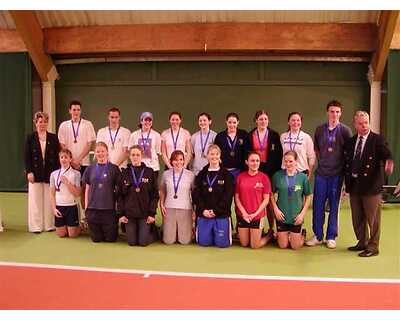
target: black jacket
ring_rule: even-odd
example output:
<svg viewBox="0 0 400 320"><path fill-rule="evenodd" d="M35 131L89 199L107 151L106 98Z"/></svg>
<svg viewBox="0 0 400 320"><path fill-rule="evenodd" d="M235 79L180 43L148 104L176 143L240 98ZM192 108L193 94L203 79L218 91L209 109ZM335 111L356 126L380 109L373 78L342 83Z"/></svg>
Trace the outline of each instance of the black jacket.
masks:
<svg viewBox="0 0 400 320"><path fill-rule="evenodd" d="M250 147L248 137L247 131L241 129L237 129L237 142L235 148L235 152L234 157L230 156L230 151L227 139L228 135L227 134L227 129L217 134L214 143L220 147L221 151L221 158L223 167L228 168L238 168L242 171L246 170L245 161Z"/></svg>
<svg viewBox="0 0 400 320"><path fill-rule="evenodd" d="M146 167L143 162L139 168L144 169L144 173L139 186L140 192L135 191L136 188L131 171L132 164L129 164L127 168L123 168L121 176L122 176L119 188L118 209L121 215L124 215L128 218L146 218L149 216L155 217L159 198L157 179L156 181L153 169Z"/></svg>
<svg viewBox="0 0 400 320"><path fill-rule="evenodd" d="M268 155L267 162L261 162L259 170L267 175L271 180L273 176L277 171L281 170L282 161L283 155L283 151L281 143L279 134L275 131L269 128L267 129L269 130L268 137ZM253 135L256 129L253 129L249 134L250 150L253 151L254 149L253 139Z"/></svg>
<svg viewBox="0 0 400 320"><path fill-rule="evenodd" d="M231 206L234 193L234 184L232 176L225 168L222 168L218 171L216 180L213 185L211 193L208 189L207 176L209 165L206 165L199 173L196 177L194 189L192 192L192 199L193 203L196 207L196 215L199 217L203 217L203 211L212 209L214 212L217 218L231 217Z"/></svg>
<svg viewBox="0 0 400 320"><path fill-rule="evenodd" d="M33 173L34 175L35 182L42 182L49 183L50 176L51 172L60 168L59 157L60 146L58 138L55 134L47 132L46 137L45 162L43 160L39 138L38 133L35 131L27 136L25 146L25 174Z"/></svg>
<svg viewBox="0 0 400 320"><path fill-rule="evenodd" d="M387 143L382 135L377 134L371 131L369 134L364 146L361 156L361 161L359 173L357 178L352 178L352 166L356 143L358 136L357 134L345 142L344 149L345 167L344 165L345 175L345 180L346 192L362 195L373 195L381 192L384 181L384 170L385 160L392 159L392 155Z"/></svg>

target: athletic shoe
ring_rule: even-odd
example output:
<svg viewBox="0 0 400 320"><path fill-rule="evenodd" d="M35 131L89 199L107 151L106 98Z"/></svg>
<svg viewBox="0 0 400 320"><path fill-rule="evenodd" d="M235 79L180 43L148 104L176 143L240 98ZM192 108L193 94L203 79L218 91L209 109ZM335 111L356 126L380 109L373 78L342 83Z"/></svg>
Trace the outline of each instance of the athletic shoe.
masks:
<svg viewBox="0 0 400 320"><path fill-rule="evenodd" d="M328 239L326 242L326 246L330 249L335 249L336 247L336 241L332 239Z"/></svg>
<svg viewBox="0 0 400 320"><path fill-rule="evenodd" d="M313 238L305 242L306 246L314 246L322 244L322 241L318 240L316 236L314 234Z"/></svg>

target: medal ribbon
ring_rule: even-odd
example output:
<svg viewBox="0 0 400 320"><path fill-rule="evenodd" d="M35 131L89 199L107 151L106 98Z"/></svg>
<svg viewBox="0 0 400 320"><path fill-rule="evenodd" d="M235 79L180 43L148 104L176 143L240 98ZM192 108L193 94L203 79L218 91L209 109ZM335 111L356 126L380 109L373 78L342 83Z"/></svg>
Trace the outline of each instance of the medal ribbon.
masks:
<svg viewBox="0 0 400 320"><path fill-rule="evenodd" d="M110 127L108 128L109 130L109 134L113 149L117 138L117 136L119 132L120 127L118 127L118 129L116 131L114 138L112 137L112 133Z"/></svg>
<svg viewBox="0 0 400 320"><path fill-rule="evenodd" d="M218 174L217 172L212 180L210 180L210 177L208 173L206 177L207 179L207 183L209 187L209 188L213 188L212 187L218 176Z"/></svg>
<svg viewBox="0 0 400 320"><path fill-rule="evenodd" d="M145 168L142 169L139 175L139 178L136 177L135 171L133 166L130 167L134 183L135 187L138 188L139 188L140 184L144 174Z"/></svg>
<svg viewBox="0 0 400 320"><path fill-rule="evenodd" d="M180 129L179 127L179 129L175 140L172 128L170 129L171 135L171 136L174 148L174 152L177 148L177 144L180 132L181 127Z"/></svg>
<svg viewBox="0 0 400 320"><path fill-rule="evenodd" d="M294 151L300 134L300 130L299 132L294 143L293 144L293 148L292 146L292 142L291 133L289 130L289 149L292 151Z"/></svg>
<svg viewBox="0 0 400 320"><path fill-rule="evenodd" d="M144 138L142 128L141 130L142 146L144 151L146 151L146 145L149 139L149 138L151 131L151 127L148 133L146 138Z"/></svg>
<svg viewBox="0 0 400 320"><path fill-rule="evenodd" d="M56 190L60 190L61 182L60 178L61 176L61 170L63 169L59 169L59 170L56 181ZM69 166L63 173L62 175L66 175L65 174L70 168Z"/></svg>
<svg viewBox="0 0 400 320"><path fill-rule="evenodd" d="M256 131L257 137L260 147L260 151L264 151L265 143L268 138L269 131L270 130L266 129L266 132L264 136L263 141L261 141L258 129Z"/></svg>
<svg viewBox="0 0 400 320"><path fill-rule="evenodd" d="M228 134L227 136L227 140L229 148L232 151L230 152L234 152L236 146L237 140L237 134L235 137L232 142L231 138L230 138Z"/></svg>
<svg viewBox="0 0 400 320"><path fill-rule="evenodd" d="M103 165L99 165L97 162L95 169L96 182L98 182L99 183L103 178L104 180L104 175L105 173L108 169L108 163ZM101 171L100 169L101 167Z"/></svg>
<svg viewBox="0 0 400 320"><path fill-rule="evenodd" d="M182 178L184 169L182 167L182 169L177 181L176 182L175 171L173 168L173 180L174 194L177 195L178 190L181 179Z"/></svg>
<svg viewBox="0 0 400 320"><path fill-rule="evenodd" d="M288 196L291 197L293 195L295 183L296 178L297 174L297 170L294 176L288 176L287 172L286 170L285 177L285 178L288 190Z"/></svg>
<svg viewBox="0 0 400 320"><path fill-rule="evenodd" d="M200 130L200 134L201 150L203 156L204 154L205 148L206 148L210 133L210 129L207 134L207 136L203 147L203 136L201 131Z"/></svg>
<svg viewBox="0 0 400 320"><path fill-rule="evenodd" d="M71 119L71 123L74 137L74 141L76 144L79 132L80 125L81 123L81 119L80 119L77 126L77 130L75 132L75 129L73 121Z"/></svg>

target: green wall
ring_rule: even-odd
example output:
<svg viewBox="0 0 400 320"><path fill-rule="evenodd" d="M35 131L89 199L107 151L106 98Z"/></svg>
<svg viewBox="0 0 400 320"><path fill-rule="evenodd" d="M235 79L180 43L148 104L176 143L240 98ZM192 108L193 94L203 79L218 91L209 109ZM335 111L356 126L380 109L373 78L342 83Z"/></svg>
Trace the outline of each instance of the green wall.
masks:
<svg viewBox="0 0 400 320"><path fill-rule="evenodd" d="M234 111L240 114L242 128L249 129L253 127L252 117L257 109L264 108L269 112L271 127L281 132L286 129L288 112L297 110L304 114L304 130L311 133L319 123L325 120L325 104L332 99L338 99L345 105L343 121L350 125L353 111L361 106L369 106L369 86L366 80L367 64L361 63L281 62L137 62L135 63L105 63L70 65L59 65L58 70L61 78L56 84L57 124L68 118L68 102L73 99L78 99L83 103L83 115L94 122L96 130L106 125L106 111L109 106L117 106L122 110L122 124L130 129L136 128L138 116L142 111L152 111L155 116L154 127L160 131L168 127L168 112L175 110L181 111L184 118L184 126L192 132L197 129L196 116L200 111L208 111L214 118L214 129L218 131L224 128L224 117L227 112Z"/></svg>
<svg viewBox="0 0 400 320"><path fill-rule="evenodd" d="M26 189L26 181L24 173L24 162L23 158L25 138L28 133L32 131L32 106L31 63L28 55L24 53L2 53L0 56L0 108L1 112L0 123L0 141L2 153L0 160L0 191L22 191Z"/></svg>
<svg viewBox="0 0 400 320"><path fill-rule="evenodd" d="M399 124L400 118L400 50L391 50L389 55L386 76L387 95L386 96L386 136L394 157L395 165L394 174L389 179L389 184L397 184L400 179L400 128Z"/></svg>

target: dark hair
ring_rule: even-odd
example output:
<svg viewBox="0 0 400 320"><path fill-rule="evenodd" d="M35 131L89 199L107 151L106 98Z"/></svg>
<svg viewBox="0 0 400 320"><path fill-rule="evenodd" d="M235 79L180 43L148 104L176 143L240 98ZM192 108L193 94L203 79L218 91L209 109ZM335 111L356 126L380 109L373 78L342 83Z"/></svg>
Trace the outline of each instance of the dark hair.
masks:
<svg viewBox="0 0 400 320"><path fill-rule="evenodd" d="M342 110L343 106L342 105L339 101L335 100L331 100L330 103L329 101L326 107L327 112L331 106L338 107Z"/></svg>
<svg viewBox="0 0 400 320"><path fill-rule="evenodd" d="M235 117L239 122L239 117L237 113L233 112L231 112L227 114L225 118L226 122L230 117Z"/></svg>
<svg viewBox="0 0 400 320"><path fill-rule="evenodd" d="M112 112L118 112L119 116L120 114L120 110L119 109L115 107L111 107L108 111L108 114Z"/></svg>
<svg viewBox="0 0 400 320"><path fill-rule="evenodd" d="M177 156L182 156L184 160L185 157L183 151L179 150L174 150L176 151L173 151L170 157L170 164L172 167L172 162L176 160L179 157Z"/></svg>
<svg viewBox="0 0 400 320"><path fill-rule="evenodd" d="M142 146L138 145L134 145L130 147L129 152L129 156L131 152L133 149L139 150L141 153L143 157L144 152L144 148L143 150Z"/></svg>
<svg viewBox="0 0 400 320"><path fill-rule="evenodd" d="M59 157L61 154L65 154L68 155L72 160L72 153L69 149L65 148L61 149L59 152Z"/></svg>
<svg viewBox="0 0 400 320"><path fill-rule="evenodd" d="M248 160L250 156L255 155L256 155L260 158L261 158L260 154L258 152L254 151L250 151L247 155L247 158L246 159Z"/></svg>
<svg viewBox="0 0 400 320"><path fill-rule="evenodd" d="M298 158L298 155L296 151L292 150L289 150L285 152L283 156L284 157L288 155L292 155L297 162Z"/></svg>
<svg viewBox="0 0 400 320"><path fill-rule="evenodd" d="M210 122L212 120L211 115L205 112L203 112L199 114L197 118L198 119L202 116L208 117L207 118Z"/></svg>
<svg viewBox="0 0 400 320"><path fill-rule="evenodd" d="M257 110L255 114L253 119L254 123L260 116L264 114L269 118L269 117L268 113L264 110Z"/></svg>
<svg viewBox="0 0 400 320"><path fill-rule="evenodd" d="M174 111L172 111L169 115L169 121L173 115L177 115L182 121L182 116L180 112Z"/></svg>
<svg viewBox="0 0 400 320"><path fill-rule="evenodd" d="M80 101L76 100L72 100L69 104L69 108L70 110L72 106L75 105L79 105L81 107L82 105Z"/></svg>
<svg viewBox="0 0 400 320"><path fill-rule="evenodd" d="M295 112L290 112L288 116L288 123L290 119L293 115L299 115L302 121L303 119L303 117L301 113L297 111L293 111ZM290 131L290 126L288 126L288 131Z"/></svg>

